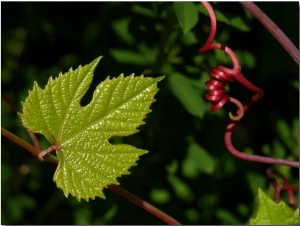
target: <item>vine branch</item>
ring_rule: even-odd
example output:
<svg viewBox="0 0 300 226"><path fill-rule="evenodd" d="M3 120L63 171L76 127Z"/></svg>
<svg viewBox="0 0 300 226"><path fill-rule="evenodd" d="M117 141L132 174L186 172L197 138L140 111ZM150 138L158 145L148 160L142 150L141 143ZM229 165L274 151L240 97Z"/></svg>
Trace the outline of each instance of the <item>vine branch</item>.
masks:
<svg viewBox="0 0 300 226"><path fill-rule="evenodd" d="M35 146L33 146L1 126L1 134L7 138L20 146L29 152L36 157L41 161L46 161L51 163L58 164L57 158L53 155L48 153L56 149L56 145L52 145L44 151L41 151L40 145L38 140L34 133L27 130ZM172 225L180 225L180 223L170 216L147 202L134 195L128 191L124 189L119 186L113 185L109 185L108 188L114 192L122 196L143 209L160 219L166 223ZM7 96L1 95L1 97L17 114L18 110L17 108L13 103Z"/></svg>
<svg viewBox="0 0 300 226"><path fill-rule="evenodd" d="M160 210L148 203L122 188L122 187L114 185L109 185L108 188L118 194L124 197L130 201L143 209L144 209L153 215L154 215L165 222L170 225L181 225L179 222Z"/></svg>
<svg viewBox="0 0 300 226"><path fill-rule="evenodd" d="M234 156L241 159L248 161L264 163L272 164L283 165L296 168L299 168L299 162L282 159L280 159L269 157L255 155L251 154L247 154L240 151L235 148L232 143L232 135L233 129L236 123L236 121L232 121L232 122L228 124L225 134L224 138L226 146L229 152Z"/></svg>
<svg viewBox="0 0 300 226"><path fill-rule="evenodd" d="M285 177L285 176L278 171L274 169L268 168L266 173L275 191L276 204L277 203L279 203L281 198L280 195L281 191L285 190L287 191L290 204L290 206L294 211L295 209L295 198L294 191L298 191L300 187L296 186L292 186L289 182ZM276 180L274 176L277 176L283 180L283 185L279 185Z"/></svg>
<svg viewBox="0 0 300 226"><path fill-rule="evenodd" d="M297 48L275 23L254 3L252 2L243 1L245 2L240 2L243 6L253 14L266 28L277 40L285 49L298 65L299 65L299 51Z"/></svg>
<svg viewBox="0 0 300 226"><path fill-rule="evenodd" d="M22 139L9 131L6 129L2 127L1 128L1 134L8 138L10 140L17 144L29 152L34 156L41 160L39 157L40 151L40 149L38 149L34 146L33 146ZM57 164L57 159L55 156L51 155L46 155L44 159L46 161Z"/></svg>
<svg viewBox="0 0 300 226"><path fill-rule="evenodd" d="M18 109L16 105L6 96L2 94L1 95L1 99L5 101L18 116ZM41 150L41 147L39 142L35 134L34 133L30 131L26 128L26 130L28 134L33 142L34 146L38 149Z"/></svg>

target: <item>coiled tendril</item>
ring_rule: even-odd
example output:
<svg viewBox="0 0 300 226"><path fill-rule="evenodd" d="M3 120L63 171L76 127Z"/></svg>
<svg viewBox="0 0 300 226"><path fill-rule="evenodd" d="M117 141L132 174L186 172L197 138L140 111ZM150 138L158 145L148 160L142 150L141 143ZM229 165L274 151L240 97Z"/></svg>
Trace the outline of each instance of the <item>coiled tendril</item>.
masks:
<svg viewBox="0 0 300 226"><path fill-rule="evenodd" d="M204 84L211 90L211 91L206 94L205 97L208 100L212 102L212 105L210 109L213 112L223 107L224 104L228 101L230 97L225 88L228 82L234 82L233 78L229 76L224 71L222 66L217 66L211 70L209 74L212 78Z"/></svg>
<svg viewBox="0 0 300 226"><path fill-rule="evenodd" d="M254 92L259 94L260 98L263 94L263 91L252 84L246 80L243 76L241 72L241 68L239 64L238 60L235 54L229 47L219 44L212 44L215 36L216 30L216 19L214 11L211 6L208 2L201 2L205 6L209 13L211 22L211 28L209 36L206 43L204 45L198 52L202 54L209 50L213 50L213 49L225 51L231 59L233 63L233 67L232 69L219 65L212 69L209 74L212 78L206 82L206 86L211 90L204 96L207 100L212 102L210 110L214 112L223 107L228 101L234 103L238 108L236 116L233 116L230 112L229 114L230 118L235 121L241 119L244 114L244 108L249 106L243 106L240 101L230 96L225 89L227 83L231 82L238 81ZM249 87L246 86L249 85Z"/></svg>
<svg viewBox="0 0 300 226"><path fill-rule="evenodd" d="M229 115L232 120L227 126L224 138L226 146L230 153L236 157L242 159L249 161L290 166L299 168L299 162L280 159L243 153L234 147L231 140L233 130L236 124L236 121L240 120L243 116L245 111L254 103L258 101L264 94L262 90L251 83L242 74L238 59L233 51L226 46L219 44L212 44L215 37L216 29L216 17L213 9L208 2L202 2L209 14L211 24L211 28L209 36L203 47L199 49L199 53L202 54L209 50L221 50L228 54L232 61L233 65L233 69L218 65L209 72L211 79L205 83L210 90L205 96L207 100L212 102L210 110L215 111L224 106L227 102L231 102L236 105L238 109L234 117L230 112ZM227 83L236 81L254 93L250 100L243 105L240 101L230 96L225 89Z"/></svg>
<svg viewBox="0 0 300 226"><path fill-rule="evenodd" d="M222 66L218 65L218 66L212 69L209 74L212 78L204 84L211 90L204 96L207 100L212 102L211 108L209 109L213 112L216 111L224 106L228 101L233 103L238 106L237 116L233 116L230 112L229 114L231 119L236 120L238 120L243 117L244 111L243 105L237 100L234 98L229 96L229 95L225 89L227 83L235 81L234 77L230 75L231 70Z"/></svg>

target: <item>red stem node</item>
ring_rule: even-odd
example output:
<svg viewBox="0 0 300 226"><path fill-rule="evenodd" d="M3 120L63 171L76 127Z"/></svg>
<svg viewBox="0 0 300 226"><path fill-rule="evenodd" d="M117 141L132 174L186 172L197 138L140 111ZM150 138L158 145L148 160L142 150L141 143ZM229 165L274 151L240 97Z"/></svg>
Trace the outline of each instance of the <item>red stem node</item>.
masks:
<svg viewBox="0 0 300 226"><path fill-rule="evenodd" d="M294 191L299 191L299 187L297 186L292 186L289 182L285 177L285 176L278 171L274 169L268 168L267 171L267 175L275 191L275 195L276 203L280 202L281 197L280 196L281 191L286 190L288 194L290 206L294 211L295 208L295 200ZM276 180L274 176L275 175L279 177L283 180L284 184L283 185L279 185Z"/></svg>

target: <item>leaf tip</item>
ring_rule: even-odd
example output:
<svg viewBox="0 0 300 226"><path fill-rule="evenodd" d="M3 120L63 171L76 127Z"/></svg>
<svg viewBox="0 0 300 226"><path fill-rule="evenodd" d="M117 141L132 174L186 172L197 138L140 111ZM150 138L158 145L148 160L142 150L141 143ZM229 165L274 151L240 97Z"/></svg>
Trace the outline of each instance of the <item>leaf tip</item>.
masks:
<svg viewBox="0 0 300 226"><path fill-rule="evenodd" d="M163 75L161 76L160 76L156 78L158 80L156 81L161 81L167 76Z"/></svg>
<svg viewBox="0 0 300 226"><path fill-rule="evenodd" d="M90 64L93 65L92 68L95 68L98 64L102 58L104 56L100 56L98 57L91 62Z"/></svg>

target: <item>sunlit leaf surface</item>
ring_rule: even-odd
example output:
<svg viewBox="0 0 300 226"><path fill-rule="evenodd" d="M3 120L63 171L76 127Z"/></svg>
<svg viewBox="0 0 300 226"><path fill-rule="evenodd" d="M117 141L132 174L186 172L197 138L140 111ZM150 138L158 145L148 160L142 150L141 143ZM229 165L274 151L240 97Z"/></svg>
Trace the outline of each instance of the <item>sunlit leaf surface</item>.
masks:
<svg viewBox="0 0 300 226"><path fill-rule="evenodd" d="M146 114L152 111L148 108L154 100L154 96L158 90L156 83L164 78L146 78L142 76L135 77L133 74L127 77L121 75L116 78L108 78L99 84L95 90L91 102L85 106L81 106L80 102L83 96L87 91L92 80L94 71L101 58L101 56L89 64L79 68L60 75L54 79L50 78L44 89L40 88L36 82L28 97L23 104L23 112L20 116L25 127L33 132L43 134L51 144L55 145L56 152L59 163L53 179L59 188L63 190L67 197L69 193L79 199L87 200L96 196L104 198L103 189L110 184L118 184L116 178L124 174L129 174L128 169L135 164L141 154L145 154L147 151L125 144L112 145L108 140L114 136L128 136L138 131L137 127L142 125Z"/></svg>

